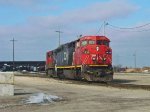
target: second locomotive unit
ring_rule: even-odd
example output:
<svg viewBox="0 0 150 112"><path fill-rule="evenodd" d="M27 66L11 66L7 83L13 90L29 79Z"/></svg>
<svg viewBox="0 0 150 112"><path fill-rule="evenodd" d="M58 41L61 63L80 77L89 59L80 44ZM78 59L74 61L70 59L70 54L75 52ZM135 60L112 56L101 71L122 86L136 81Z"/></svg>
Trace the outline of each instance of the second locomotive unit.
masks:
<svg viewBox="0 0 150 112"><path fill-rule="evenodd" d="M84 36L74 41L64 44L60 46L54 50L50 51L47 52L46 57L46 73L52 77L66 78L73 79L83 80L82 79L89 81L102 81L106 82L111 81L113 80L113 76L112 59L112 50L110 46L109 47L110 40L105 36Z"/></svg>

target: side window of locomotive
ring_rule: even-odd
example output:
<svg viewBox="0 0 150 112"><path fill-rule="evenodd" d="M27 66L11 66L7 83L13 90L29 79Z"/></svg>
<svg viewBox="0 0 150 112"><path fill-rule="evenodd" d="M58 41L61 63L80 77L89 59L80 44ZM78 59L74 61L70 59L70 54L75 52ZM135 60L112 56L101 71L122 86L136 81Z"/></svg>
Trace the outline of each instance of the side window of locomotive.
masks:
<svg viewBox="0 0 150 112"><path fill-rule="evenodd" d="M93 40L89 40L89 44L91 45L95 44L95 41Z"/></svg>
<svg viewBox="0 0 150 112"><path fill-rule="evenodd" d="M81 46L84 46L88 44L88 42L86 41L81 41Z"/></svg>
<svg viewBox="0 0 150 112"><path fill-rule="evenodd" d="M96 43L98 45L102 45L102 41L101 40L97 40Z"/></svg>
<svg viewBox="0 0 150 112"><path fill-rule="evenodd" d="M109 47L109 42L107 41L103 41L103 44Z"/></svg>

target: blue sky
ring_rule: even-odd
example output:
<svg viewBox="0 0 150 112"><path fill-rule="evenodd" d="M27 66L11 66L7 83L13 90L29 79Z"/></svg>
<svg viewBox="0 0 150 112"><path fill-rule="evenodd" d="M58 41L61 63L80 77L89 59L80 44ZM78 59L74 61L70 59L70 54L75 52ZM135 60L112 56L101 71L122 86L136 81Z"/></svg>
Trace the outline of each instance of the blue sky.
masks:
<svg viewBox="0 0 150 112"><path fill-rule="evenodd" d="M150 6L149 8L150 1L146 0L143 3L143 0L0 0L0 61L12 61L12 42L9 41L13 38L17 40L15 43L15 60L19 61L21 60L25 61L30 60L36 61L37 60L45 60L46 51L54 49L58 46L58 34L54 31L58 30L64 31L61 35L61 44L77 39L80 34L85 35L103 35L103 29L99 30L104 21L105 21L112 25L120 27L134 27L150 23ZM124 30L112 28L111 26L107 25L106 28L106 35L111 41L111 46L113 50L113 65L121 64L123 66L134 67L134 58L133 54L136 52L136 61L137 67L150 66L150 59L149 61L150 53L149 54L150 46L150 25L137 29ZM146 30L148 31L141 31Z"/></svg>

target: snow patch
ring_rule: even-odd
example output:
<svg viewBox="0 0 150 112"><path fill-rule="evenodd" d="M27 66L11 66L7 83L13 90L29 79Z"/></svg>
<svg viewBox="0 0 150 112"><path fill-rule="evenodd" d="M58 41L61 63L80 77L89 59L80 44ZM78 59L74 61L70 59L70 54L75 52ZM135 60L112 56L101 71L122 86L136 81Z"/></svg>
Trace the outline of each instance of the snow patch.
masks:
<svg viewBox="0 0 150 112"><path fill-rule="evenodd" d="M34 94L27 99L26 102L28 104L42 104L51 103L55 101L59 101L63 99L62 98L57 96L52 95L48 95L44 93L37 93L35 94Z"/></svg>

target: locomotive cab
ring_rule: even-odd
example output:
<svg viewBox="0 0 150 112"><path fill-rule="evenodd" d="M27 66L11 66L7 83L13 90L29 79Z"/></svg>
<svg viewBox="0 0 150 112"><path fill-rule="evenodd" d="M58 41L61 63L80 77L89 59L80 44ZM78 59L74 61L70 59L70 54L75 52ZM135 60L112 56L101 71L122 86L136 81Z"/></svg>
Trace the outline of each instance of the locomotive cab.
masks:
<svg viewBox="0 0 150 112"><path fill-rule="evenodd" d="M110 41L107 37L103 36L84 36L86 37L81 37L79 41L76 42L76 45L74 59L74 64L76 65L80 65L82 66L81 70L84 75L85 79L98 81L101 80L106 80L111 81L113 76L112 61L112 50L109 46Z"/></svg>
<svg viewBox="0 0 150 112"><path fill-rule="evenodd" d="M75 49L76 57L75 55L76 62L74 62L78 65L85 65L83 64L90 65L94 65L92 64L97 65L98 64L105 65L111 65L112 63L112 50L109 46L110 41L107 37L103 36L85 36L87 37L82 37L79 42L76 43L76 51Z"/></svg>

